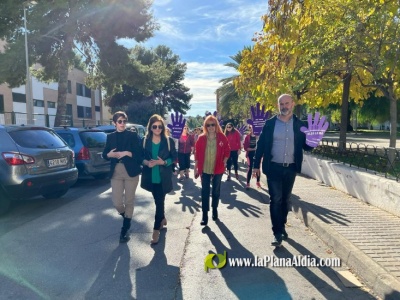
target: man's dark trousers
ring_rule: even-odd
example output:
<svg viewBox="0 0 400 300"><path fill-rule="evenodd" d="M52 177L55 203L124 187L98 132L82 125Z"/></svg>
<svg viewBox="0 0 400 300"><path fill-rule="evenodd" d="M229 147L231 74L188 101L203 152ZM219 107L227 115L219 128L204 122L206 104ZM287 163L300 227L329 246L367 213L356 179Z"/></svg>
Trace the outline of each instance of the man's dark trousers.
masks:
<svg viewBox="0 0 400 300"><path fill-rule="evenodd" d="M277 240L282 241L282 234L285 232L284 227L286 222L289 209L289 201L296 176L296 168L295 164L285 165L271 162L269 171L267 175L267 181L270 198L270 213L273 233Z"/></svg>

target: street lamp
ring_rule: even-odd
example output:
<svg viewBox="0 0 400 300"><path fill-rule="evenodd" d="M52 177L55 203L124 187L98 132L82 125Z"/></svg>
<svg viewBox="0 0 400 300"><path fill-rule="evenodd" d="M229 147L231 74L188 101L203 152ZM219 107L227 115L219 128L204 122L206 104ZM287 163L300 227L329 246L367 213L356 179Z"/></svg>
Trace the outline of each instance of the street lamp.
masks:
<svg viewBox="0 0 400 300"><path fill-rule="evenodd" d="M32 83L29 67L28 52L27 26L26 10L30 5L34 5L38 3L35 1L25 1L23 4L24 19L25 41L25 48L26 70L26 83L25 87L26 95L26 100L27 120L27 124L34 124L33 115L33 104Z"/></svg>

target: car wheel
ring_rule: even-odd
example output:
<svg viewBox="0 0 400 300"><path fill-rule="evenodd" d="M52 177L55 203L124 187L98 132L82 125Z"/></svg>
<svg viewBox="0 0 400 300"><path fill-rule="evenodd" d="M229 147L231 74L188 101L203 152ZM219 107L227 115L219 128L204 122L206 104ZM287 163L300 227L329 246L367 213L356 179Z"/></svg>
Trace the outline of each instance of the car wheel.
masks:
<svg viewBox="0 0 400 300"><path fill-rule="evenodd" d="M9 211L11 206L11 201L9 197L7 197L0 189L0 215L2 215Z"/></svg>
<svg viewBox="0 0 400 300"><path fill-rule="evenodd" d="M58 191L44 194L42 196L47 199L59 198L66 194L68 190L69 189L65 189L65 190Z"/></svg>

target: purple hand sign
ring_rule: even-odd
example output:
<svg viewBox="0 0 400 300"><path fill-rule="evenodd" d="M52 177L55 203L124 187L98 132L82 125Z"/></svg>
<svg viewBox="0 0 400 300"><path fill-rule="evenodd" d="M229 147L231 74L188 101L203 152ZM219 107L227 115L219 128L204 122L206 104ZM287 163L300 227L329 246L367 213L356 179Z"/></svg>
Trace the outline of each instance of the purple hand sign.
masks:
<svg viewBox="0 0 400 300"><path fill-rule="evenodd" d="M262 108L259 102L256 106L257 107L251 106L251 119L247 119L247 123L252 126L253 130L253 133L257 136L259 136L266 121L271 115L272 114L268 111L264 112L265 108L263 104Z"/></svg>
<svg viewBox="0 0 400 300"><path fill-rule="evenodd" d="M312 114L308 114L308 128L304 127L304 126L300 128L301 131L306 134L306 144L311 147L317 147L319 143L322 139L324 134L329 126L329 122L325 122L325 116L320 117L320 116L319 112L315 113L314 123L312 120Z"/></svg>
<svg viewBox="0 0 400 300"><path fill-rule="evenodd" d="M247 128L247 126L246 125L242 125L240 128L238 125L237 129L239 132L241 136L245 135Z"/></svg>
<svg viewBox="0 0 400 300"><path fill-rule="evenodd" d="M186 123L186 119L182 117L184 116L178 112L177 113L176 111L175 116L172 112L171 115L172 124L168 124L167 126L170 130L171 131L171 135L174 139L178 139L180 138L184 127Z"/></svg>

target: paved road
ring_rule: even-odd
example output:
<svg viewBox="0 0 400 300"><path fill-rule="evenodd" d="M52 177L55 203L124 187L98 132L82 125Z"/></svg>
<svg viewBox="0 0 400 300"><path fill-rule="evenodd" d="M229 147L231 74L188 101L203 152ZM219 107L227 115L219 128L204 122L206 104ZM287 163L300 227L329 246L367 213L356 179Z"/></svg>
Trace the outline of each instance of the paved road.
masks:
<svg viewBox="0 0 400 300"><path fill-rule="evenodd" d="M389 137L382 137L381 135L377 135L375 136L369 133L368 134L351 132L347 133L346 140L347 143L359 143L361 144L374 146L381 147L389 147ZM339 132L328 132L324 135L324 139L327 139L337 141L339 140ZM396 148L400 148L400 139L397 139L396 144Z"/></svg>
<svg viewBox="0 0 400 300"><path fill-rule="evenodd" d="M200 226L201 214L199 205L200 197L200 181L191 179L175 185L175 190L166 200L167 229L162 232L159 244L153 247L149 246L154 213L154 204L150 193L138 189L130 242L126 244L119 244L118 239L121 219L111 206L111 193L107 181L99 186L84 185L77 188L75 197L67 193L64 203L55 204L48 202L34 208L31 215L22 204L12 213L19 220L13 224L10 217L0 217L0 227L7 223L7 229L0 233L0 299L7 299L317 299L374 299L367 287L347 288L338 277L338 271L347 271L347 266L332 267L280 267L236 268L228 266L220 270L216 269L204 272L204 258L210 253L228 253L228 258L272 257L286 259L295 256L318 258L336 258L335 254L293 214L289 214L289 240L280 248L270 247L271 236L268 198L265 185L259 190L245 191L244 186L244 168L240 173L240 181L223 182L220 209L220 222L210 221L208 228Z"/></svg>

